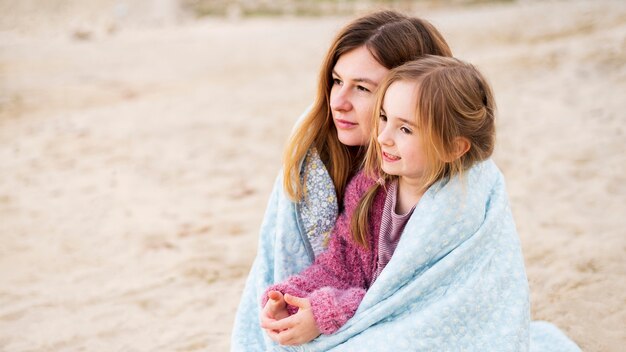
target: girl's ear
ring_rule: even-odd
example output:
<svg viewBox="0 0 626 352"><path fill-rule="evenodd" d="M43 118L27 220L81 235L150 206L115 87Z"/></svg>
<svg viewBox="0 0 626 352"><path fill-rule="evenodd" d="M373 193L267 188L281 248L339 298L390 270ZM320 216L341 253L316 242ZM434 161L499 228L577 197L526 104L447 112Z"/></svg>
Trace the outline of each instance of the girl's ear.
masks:
<svg viewBox="0 0 626 352"><path fill-rule="evenodd" d="M455 140L455 158L459 158L461 157L470 150L471 144L469 140L467 138L463 137L456 137Z"/></svg>

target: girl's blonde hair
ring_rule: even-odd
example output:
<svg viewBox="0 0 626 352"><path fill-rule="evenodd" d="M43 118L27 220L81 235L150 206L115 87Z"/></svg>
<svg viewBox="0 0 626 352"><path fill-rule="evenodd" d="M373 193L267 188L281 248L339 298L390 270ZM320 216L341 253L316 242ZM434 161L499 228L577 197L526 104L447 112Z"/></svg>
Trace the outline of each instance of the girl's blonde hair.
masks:
<svg viewBox="0 0 626 352"><path fill-rule="evenodd" d="M332 71L340 56L358 47L365 46L379 63L388 69L396 67L427 54L446 56L450 56L451 52L442 35L428 22L421 19L408 17L394 11L379 11L355 20L342 29L336 37L323 62L319 77L319 81L316 99L311 109L294 132L288 142L283 157L283 186L287 195L294 201L302 199L304 192L300 178L302 161L311 147L316 148L333 181L338 199L341 205L344 190L348 180L362 164L363 153L350 153L350 148L340 143L332 118L330 103L330 92L333 84Z"/></svg>
<svg viewBox="0 0 626 352"><path fill-rule="evenodd" d="M391 70L380 86L373 118L374 122L369 144L364 160L364 170L371 177L383 180L371 187L361 199L352 217L351 230L355 241L367 248L369 233L369 212L376 194L382 185L397 177L385 173L381 168L381 148L377 141L380 119L385 93L391 84L400 81L414 83L417 87L416 123L427 159L426 171L422 181L422 192L439 180L459 175L476 163L490 157L493 151L495 142L495 104L491 88L481 73L472 65L451 57L426 56L419 60L410 62ZM458 157L458 138L465 138L469 143L469 150Z"/></svg>

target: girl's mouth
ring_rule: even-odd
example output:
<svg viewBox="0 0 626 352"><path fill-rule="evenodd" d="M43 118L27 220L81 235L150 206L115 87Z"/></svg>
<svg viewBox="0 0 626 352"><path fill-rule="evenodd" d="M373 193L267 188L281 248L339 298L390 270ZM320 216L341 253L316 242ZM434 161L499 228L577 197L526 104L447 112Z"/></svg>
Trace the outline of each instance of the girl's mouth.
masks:
<svg viewBox="0 0 626 352"><path fill-rule="evenodd" d="M386 153L387 152L382 152L383 161L384 160L388 162L394 162L399 160L402 158Z"/></svg>

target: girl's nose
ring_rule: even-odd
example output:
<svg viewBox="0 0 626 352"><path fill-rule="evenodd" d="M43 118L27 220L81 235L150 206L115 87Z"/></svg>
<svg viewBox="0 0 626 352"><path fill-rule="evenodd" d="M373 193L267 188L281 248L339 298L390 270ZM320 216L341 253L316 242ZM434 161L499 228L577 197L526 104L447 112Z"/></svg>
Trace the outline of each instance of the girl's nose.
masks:
<svg viewBox="0 0 626 352"><path fill-rule="evenodd" d="M332 110L341 111L349 111L352 109L352 105L348 96L347 87L342 86L340 87L336 87L334 91L331 94L331 98L330 105Z"/></svg>
<svg viewBox="0 0 626 352"><path fill-rule="evenodd" d="M390 137L389 134L388 129L384 126L380 126L379 129L379 133L377 139L378 143L382 145L392 145L393 141Z"/></svg>

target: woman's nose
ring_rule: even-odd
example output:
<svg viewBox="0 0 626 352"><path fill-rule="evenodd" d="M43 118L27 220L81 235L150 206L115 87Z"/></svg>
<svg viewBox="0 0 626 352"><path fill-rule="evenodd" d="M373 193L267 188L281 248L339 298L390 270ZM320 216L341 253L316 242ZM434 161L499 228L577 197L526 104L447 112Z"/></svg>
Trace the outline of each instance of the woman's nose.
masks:
<svg viewBox="0 0 626 352"><path fill-rule="evenodd" d="M331 100L330 104L332 110L343 111L348 111L352 109L352 105L349 98L349 95L345 86L341 86L336 88L331 94Z"/></svg>

